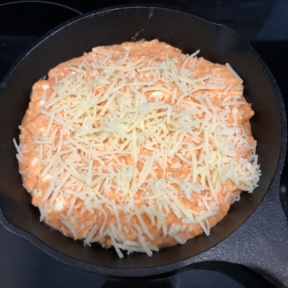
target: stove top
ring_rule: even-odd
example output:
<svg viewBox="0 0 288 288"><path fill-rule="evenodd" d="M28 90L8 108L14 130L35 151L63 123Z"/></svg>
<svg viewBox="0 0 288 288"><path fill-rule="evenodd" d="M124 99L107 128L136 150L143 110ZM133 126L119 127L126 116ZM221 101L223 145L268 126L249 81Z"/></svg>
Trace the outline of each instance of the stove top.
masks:
<svg viewBox="0 0 288 288"><path fill-rule="evenodd" d="M157 278L133 279L115 279L82 271L65 265L48 256L23 239L18 237L7 231L0 225L0 287L16 288L21 287L27 288L42 287L118 287L155 287L159 286L168 287L220 287L288 287L288 239L282 236L287 234L288 204L288 165L285 165L280 185L278 178L274 184L274 194L267 195L255 214L261 215L262 220L256 223L265 222L264 214L272 212L276 222L278 218L282 221L279 225L280 232L273 236L267 235L260 229L260 236L256 239L259 243L259 247L249 248L248 252L255 251L245 260L239 259L232 253L224 259L231 263L223 262L221 257L209 258L209 253L204 255L200 263L191 265L186 269L173 274L163 275ZM288 48L288 2L284 0L254 0L232 1L224 0L164 1L157 0L153 4L173 7L213 21L222 23L233 27L248 38L252 45L266 63L278 83L287 108L288 102L288 84L287 80ZM111 0L93 1L81 1L59 0L54 2L40 1L0 1L0 81L16 59L42 36L51 29L74 17L93 10L118 4ZM122 4L146 4L142 1L121 1ZM228 237L227 243L234 241L237 237ZM253 220L249 219L250 223L246 224L253 228ZM239 247L239 242L234 244Z"/></svg>

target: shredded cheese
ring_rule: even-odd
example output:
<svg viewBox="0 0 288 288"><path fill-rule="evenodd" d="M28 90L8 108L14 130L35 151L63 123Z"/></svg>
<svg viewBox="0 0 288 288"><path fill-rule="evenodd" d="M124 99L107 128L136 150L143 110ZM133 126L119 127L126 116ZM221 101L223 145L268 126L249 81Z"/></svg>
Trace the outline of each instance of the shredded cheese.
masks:
<svg viewBox="0 0 288 288"><path fill-rule="evenodd" d="M216 66L202 58L197 58L198 50L192 55L185 55L170 46L165 55L152 53L139 59L125 45L121 47L98 47L81 58L71 61L61 70L61 65L51 70L49 86L44 80L41 94L45 95L38 107L38 118L45 123L40 130L33 131L28 152L24 142L19 145L14 141L20 166L27 165L21 172L22 177L30 177L31 173L37 178L37 189L31 189L41 213L40 219L50 223L52 212L57 214L62 224L60 230L75 239L83 239L86 245L97 241L104 247L114 246L119 258L123 257L123 249L129 254L133 252L145 252L149 256L161 246L186 243L188 239L201 233L210 234L210 219L217 216L221 209L226 213L231 202L239 200L240 190L251 192L256 188L261 173L256 152L256 143L242 126L241 118L245 110L252 111L242 95L242 80L229 64ZM29 122L21 124L21 134L27 136ZM28 153L35 155L33 165L38 171L33 171ZM223 76L216 73L219 66L223 70ZM151 40L149 48L160 43ZM26 186L29 179L23 178Z"/></svg>

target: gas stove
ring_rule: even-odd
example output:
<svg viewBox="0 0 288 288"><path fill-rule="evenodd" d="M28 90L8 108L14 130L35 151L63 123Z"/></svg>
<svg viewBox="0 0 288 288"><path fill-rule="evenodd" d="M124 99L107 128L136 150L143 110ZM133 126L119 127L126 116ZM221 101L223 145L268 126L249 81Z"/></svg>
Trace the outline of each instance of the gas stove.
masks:
<svg viewBox="0 0 288 288"><path fill-rule="evenodd" d="M288 203L288 165L284 165L282 179L276 179L261 204L252 216L239 229L244 231L245 225L254 228L258 234L257 239L252 243L254 247L249 247L249 241L244 241L242 249L247 249L247 259L239 259L235 253L226 253L226 257L220 257L204 252L203 261L189 266L183 270L153 278L118 279L91 273L73 268L51 258L25 240L12 234L0 225L0 287L14 288L55 287L132 287L136 286L141 287L253 287L288 287L288 239L283 236L287 235ZM283 96L286 107L288 107L288 83L286 79L288 70L288 2L284 0L250 0L234 1L223 0L215 1L210 0L178 1L152 1L156 5L173 7L210 20L231 26L245 36L266 63L277 81ZM119 1L77 1L60 0L52 2L40 1L0 1L0 81L12 65L23 52L34 45L45 33L68 20L90 11L111 6L120 5ZM239 245L240 238L231 236L226 239L223 248ZM268 220L265 227L257 230L257 225L265 222L266 213L271 213L272 220ZM128 4L146 4L142 1L121 1L121 5ZM257 241L259 246L255 247Z"/></svg>

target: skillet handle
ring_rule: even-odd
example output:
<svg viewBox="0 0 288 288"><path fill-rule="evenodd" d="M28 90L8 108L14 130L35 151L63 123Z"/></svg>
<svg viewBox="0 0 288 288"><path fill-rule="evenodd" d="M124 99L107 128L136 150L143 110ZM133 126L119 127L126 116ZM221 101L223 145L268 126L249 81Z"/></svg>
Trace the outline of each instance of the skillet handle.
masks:
<svg viewBox="0 0 288 288"><path fill-rule="evenodd" d="M279 287L278 284L279 284L277 280L273 281L273 283L252 269L240 264L231 263L219 261L205 261L203 262L195 263L183 269L181 269L182 273L193 270L198 272L199 276L205 277L209 277L209 286L205 285L206 283L202 286L196 286L199 287L214 287L215 283L218 283L219 287L234 287L257 288L274 288Z"/></svg>
<svg viewBox="0 0 288 288"><path fill-rule="evenodd" d="M144 288L175 287L188 288L195 287L199 288L204 287L215 287L216 282L219 287L248 288L275 288L279 285L276 286L256 272L242 265L216 261L204 262L196 263L181 269L172 274L168 274L156 277L136 278L109 278L104 281L101 288Z"/></svg>

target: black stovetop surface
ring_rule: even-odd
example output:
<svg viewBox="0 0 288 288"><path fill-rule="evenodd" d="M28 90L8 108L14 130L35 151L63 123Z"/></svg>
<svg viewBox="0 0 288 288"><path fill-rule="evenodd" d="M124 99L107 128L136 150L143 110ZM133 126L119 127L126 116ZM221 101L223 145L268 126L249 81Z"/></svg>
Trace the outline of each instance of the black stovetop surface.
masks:
<svg viewBox="0 0 288 288"><path fill-rule="evenodd" d="M277 273L270 273L255 267L256 272L242 265L245 261L235 265L217 261L204 262L192 265L189 269L176 273L149 279L119 280L83 271L65 265L48 256L23 239L5 230L0 223L0 288L69 287L158 287L266 287L288 287L288 262L283 263L283 258L272 265L287 265L287 275L282 276L285 266L277 279ZM274 76L280 88L287 108L288 102L288 0L244 0L240 1L218 0L185 0L177 1L159 0L152 3L177 8L210 20L233 26L250 40L251 44L264 60ZM80 14L100 8L116 5L120 3L112 0L88 2L80 1L59 0L54 2L40 1L0 1L0 81L16 59L28 48L32 46L39 37L54 27ZM285 165L280 186L278 185L282 208L286 215L286 227L288 216L288 196L287 192L288 176L288 167ZM151 1L121 1L122 4L151 4ZM284 254L288 254L288 240L286 239L285 245L279 246ZM263 256L267 246L263 245ZM277 243L270 246L277 249ZM276 258L280 251L275 251ZM276 267L270 271L278 271Z"/></svg>

